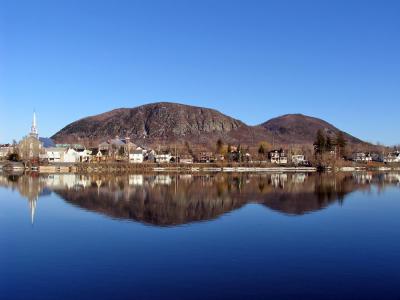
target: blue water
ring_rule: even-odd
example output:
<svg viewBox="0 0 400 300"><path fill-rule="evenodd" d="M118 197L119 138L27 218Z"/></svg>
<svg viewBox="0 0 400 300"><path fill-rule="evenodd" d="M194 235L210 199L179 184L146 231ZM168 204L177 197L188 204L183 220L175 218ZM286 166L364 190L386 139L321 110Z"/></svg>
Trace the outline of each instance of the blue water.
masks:
<svg viewBox="0 0 400 300"><path fill-rule="evenodd" d="M0 187L0 299L400 299L400 183L379 184L369 183L354 187L340 202L336 199L319 209L295 214L271 208L251 199L239 207L208 218L164 226L128 217L118 217L107 212L87 208L68 201L50 188L42 189L37 199L33 223L28 198L22 195L17 185ZM147 192L158 187L135 186L135 192ZM298 201L310 201L302 193ZM186 185L196 187L200 179ZM73 193L83 193L77 189Z"/></svg>

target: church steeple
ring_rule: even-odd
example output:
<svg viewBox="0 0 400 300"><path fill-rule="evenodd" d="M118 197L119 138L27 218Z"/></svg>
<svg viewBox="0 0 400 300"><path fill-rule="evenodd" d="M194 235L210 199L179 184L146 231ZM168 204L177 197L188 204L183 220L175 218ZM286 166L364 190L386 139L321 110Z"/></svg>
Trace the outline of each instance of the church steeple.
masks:
<svg viewBox="0 0 400 300"><path fill-rule="evenodd" d="M36 120L36 114L37 113L33 112L33 116L31 130L30 135L37 137L38 137L37 123Z"/></svg>

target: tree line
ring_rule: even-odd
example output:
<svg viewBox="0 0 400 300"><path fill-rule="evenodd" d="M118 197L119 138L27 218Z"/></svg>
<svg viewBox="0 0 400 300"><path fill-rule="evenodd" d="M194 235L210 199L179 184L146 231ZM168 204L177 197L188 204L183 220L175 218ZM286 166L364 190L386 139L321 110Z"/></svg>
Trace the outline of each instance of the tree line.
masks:
<svg viewBox="0 0 400 300"><path fill-rule="evenodd" d="M318 130L316 136L315 143L314 141L314 146L315 154L318 155L322 155L322 154L334 151L335 151L338 158L342 157L344 154L347 143L343 132L340 131L336 133L336 134L335 138L333 138L329 135L327 134L325 135L322 130Z"/></svg>

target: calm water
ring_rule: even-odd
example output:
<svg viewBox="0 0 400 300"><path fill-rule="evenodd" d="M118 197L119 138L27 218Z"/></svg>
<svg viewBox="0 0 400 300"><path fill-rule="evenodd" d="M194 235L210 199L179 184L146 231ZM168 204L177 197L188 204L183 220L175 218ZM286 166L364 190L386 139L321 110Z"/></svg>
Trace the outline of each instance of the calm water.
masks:
<svg viewBox="0 0 400 300"><path fill-rule="evenodd" d="M102 176L54 175L0 176L0 299L9 299L400 299L400 173L356 173L352 174L282 174L138 175Z"/></svg>

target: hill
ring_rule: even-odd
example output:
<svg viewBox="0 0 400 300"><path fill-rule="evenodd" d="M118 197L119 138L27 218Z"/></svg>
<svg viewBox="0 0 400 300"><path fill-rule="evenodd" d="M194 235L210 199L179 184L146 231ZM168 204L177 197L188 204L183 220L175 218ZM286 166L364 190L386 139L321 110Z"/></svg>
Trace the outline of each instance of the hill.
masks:
<svg viewBox="0 0 400 300"><path fill-rule="evenodd" d="M122 108L110 111L102 114L81 119L68 125L55 134L52 138L57 142L79 141L88 140L99 141L108 139L116 136L125 137L130 137L132 140L147 144L180 142L185 141L197 143L207 143L210 139L215 140L215 139L228 137L228 133L241 127L250 129L247 125L240 121L225 115L215 110L211 109L180 104L164 102L159 102L140 106L135 108Z"/></svg>
<svg viewBox="0 0 400 300"><path fill-rule="evenodd" d="M285 144L312 144L315 139L318 130L322 130L325 134L334 138L341 130L326 121L313 117L307 116L300 114L288 114L272 119L259 125L266 130L268 134L277 137L278 141ZM347 133L344 133L345 138L349 144L361 144L365 142Z"/></svg>
<svg viewBox="0 0 400 300"><path fill-rule="evenodd" d="M118 136L122 138L128 137L137 144L147 146L181 144L187 142L193 145L201 145L206 146L215 145L216 140L221 139L224 143L256 145L263 140L277 145L298 144L311 145L315 139L316 133L320 128L328 135L335 136L340 130L332 125L320 119L299 114L290 114L275 118L256 126L250 126L239 120L233 118L213 109L166 102L159 102L132 108L123 108L117 109L97 115L84 118L68 125L51 137L58 143L88 143L95 144ZM364 142L357 138L345 133L345 137L350 144L364 144Z"/></svg>

